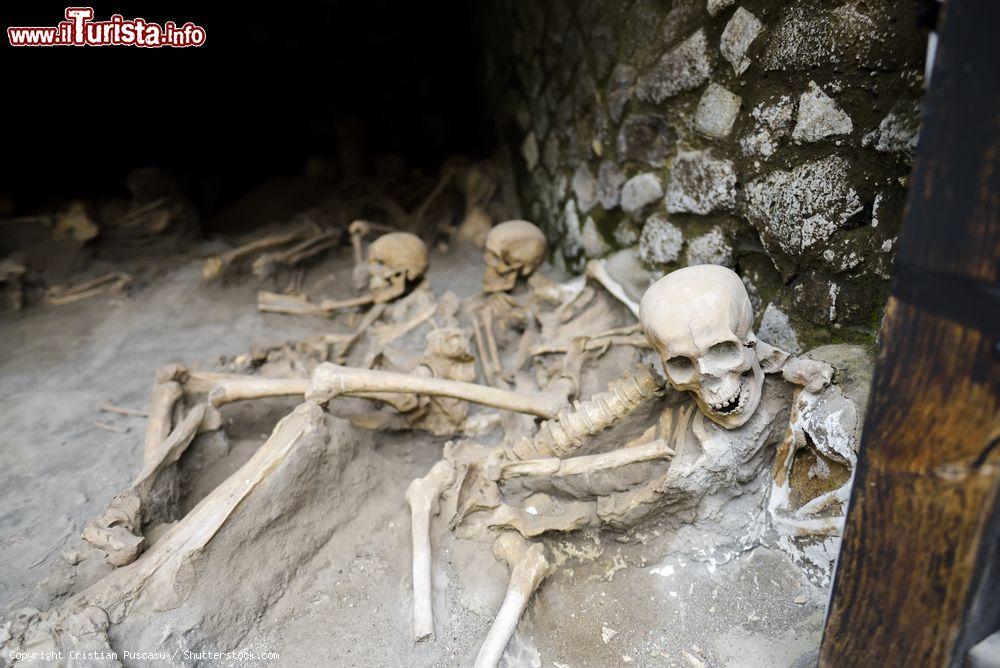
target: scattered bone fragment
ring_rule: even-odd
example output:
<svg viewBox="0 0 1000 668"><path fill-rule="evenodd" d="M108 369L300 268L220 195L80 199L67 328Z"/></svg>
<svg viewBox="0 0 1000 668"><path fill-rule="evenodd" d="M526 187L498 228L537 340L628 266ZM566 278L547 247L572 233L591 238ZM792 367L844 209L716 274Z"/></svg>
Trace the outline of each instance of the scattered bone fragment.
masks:
<svg viewBox="0 0 1000 668"><path fill-rule="evenodd" d="M365 314L361 322L353 333L348 336L336 346L336 350L334 354L334 359L340 363L345 362L349 353L358 340L367 333L374 322L380 318L387 308L387 303L375 303Z"/></svg>
<svg viewBox="0 0 1000 668"><path fill-rule="evenodd" d="M494 324L493 319L493 310L490 303L488 303L480 313L486 346L486 351L489 356L489 363L492 368L492 375L495 380L506 380L496 340L493 331Z"/></svg>
<svg viewBox="0 0 1000 668"><path fill-rule="evenodd" d="M588 277L592 278L600 284L613 296L624 305L638 318L639 316L639 305L630 298L621 284L614 280L607 271L604 260L596 259L588 262L586 266L586 273Z"/></svg>
<svg viewBox="0 0 1000 668"><path fill-rule="evenodd" d="M230 266L248 256L258 252L296 242L309 238L317 234L317 229L315 225L307 224L298 227L290 231L268 235L262 238L249 242L229 251L206 259L202 272L203 280L213 280L223 274Z"/></svg>
<svg viewBox="0 0 1000 668"><path fill-rule="evenodd" d="M492 225L492 220L487 210L490 201L496 192L498 185L496 180L483 165L472 165L465 173L461 183L461 187L465 200L465 215L455 234L456 240L468 243L478 248L483 248Z"/></svg>
<svg viewBox="0 0 1000 668"><path fill-rule="evenodd" d="M832 366L824 362L813 360L803 357L798 357L789 360L781 367L782 375L784 379L794 384L802 386L809 392L814 394L819 392L831 383L834 371Z"/></svg>
<svg viewBox="0 0 1000 668"><path fill-rule="evenodd" d="M148 418L148 412L146 411L119 406L109 402L102 402L97 408L101 411L125 416L136 417L141 417Z"/></svg>
<svg viewBox="0 0 1000 668"><path fill-rule="evenodd" d="M84 202L78 200L71 203L67 210L56 216L54 232L58 236L69 237L82 244L96 237L100 231L98 225L88 216Z"/></svg>
<svg viewBox="0 0 1000 668"><path fill-rule="evenodd" d="M429 297L424 304L417 306L417 311L407 319L384 325L373 326L372 330L378 347L384 347L399 339L431 319L437 311L437 304L428 290L417 290L409 297L423 296Z"/></svg>
<svg viewBox="0 0 1000 668"><path fill-rule="evenodd" d="M311 302L304 294L281 294L259 289L257 296L257 308L261 312L328 317L338 311L373 304L373 297L369 294L343 300L323 300L318 303Z"/></svg>
<svg viewBox="0 0 1000 668"><path fill-rule="evenodd" d="M531 598L552 567L545 555L544 547L537 543L529 543L516 533L504 532L494 544L494 553L497 558L506 561L511 571L510 581L502 604L478 653L474 664L475 668L495 668L515 631L519 621Z"/></svg>
<svg viewBox="0 0 1000 668"><path fill-rule="evenodd" d="M546 238L539 228L530 222L522 220L511 220L499 224L492 228L486 238L485 247L485 258L486 268L483 280L483 288L486 293L507 292L514 288L519 276L527 277L544 261L547 250Z"/></svg>
<svg viewBox="0 0 1000 668"><path fill-rule="evenodd" d="M202 425L207 408L204 403L192 408L165 440L146 451L143 468L129 488L114 497L102 515L88 523L82 534L83 539L106 554L109 562L117 567L134 561L146 546L146 539L141 535L144 515L148 513L148 505L159 475L168 467L174 465L190 444Z"/></svg>
<svg viewBox="0 0 1000 668"><path fill-rule="evenodd" d="M638 323L629 326L614 328L593 334L584 335L579 338L585 340L584 351L604 350L613 345L626 345L638 348L649 348L650 346ZM532 347L529 352L533 356L556 353L566 353L571 350L572 344L543 344Z"/></svg>
<svg viewBox="0 0 1000 668"><path fill-rule="evenodd" d="M145 432L144 443L144 465L148 464L159 450L161 445L169 435L172 427L172 418L175 406L183 395L183 389L179 381L182 373L181 367L171 366L165 366L157 371L157 379L151 394L148 410L148 419Z"/></svg>
<svg viewBox="0 0 1000 668"><path fill-rule="evenodd" d="M94 421L94 426L102 430L120 434L125 433L129 431L127 427L123 427L110 423L103 421Z"/></svg>
<svg viewBox="0 0 1000 668"><path fill-rule="evenodd" d="M419 641L434 637L434 630L432 600L432 561L430 531L430 519L439 511L439 499L444 490L452 484L455 472L451 464L444 460L440 460L425 477L416 479L410 484L406 492L406 499L411 509L411 523L413 554L412 566L413 572L413 629L415 641Z"/></svg>
<svg viewBox="0 0 1000 668"><path fill-rule="evenodd" d="M46 298L49 303L56 305L61 305L74 302L107 292L118 293L127 288L132 283L132 276L123 272L110 272L94 279L76 285L66 286L51 286L46 293Z"/></svg>

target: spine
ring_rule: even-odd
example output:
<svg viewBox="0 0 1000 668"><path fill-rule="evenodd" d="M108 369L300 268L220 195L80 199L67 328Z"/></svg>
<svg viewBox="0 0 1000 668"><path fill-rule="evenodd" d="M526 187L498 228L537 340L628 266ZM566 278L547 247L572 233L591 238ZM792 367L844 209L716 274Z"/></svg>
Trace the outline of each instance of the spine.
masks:
<svg viewBox="0 0 1000 668"><path fill-rule="evenodd" d="M609 384L607 390L583 402L575 401L572 406L561 410L557 416L542 423L534 437L524 437L507 452L512 459L519 460L552 457L564 458L571 455L583 445L587 438L608 428L618 421L630 415L641 406L663 393L664 384L649 365L643 365L629 372L622 378Z"/></svg>

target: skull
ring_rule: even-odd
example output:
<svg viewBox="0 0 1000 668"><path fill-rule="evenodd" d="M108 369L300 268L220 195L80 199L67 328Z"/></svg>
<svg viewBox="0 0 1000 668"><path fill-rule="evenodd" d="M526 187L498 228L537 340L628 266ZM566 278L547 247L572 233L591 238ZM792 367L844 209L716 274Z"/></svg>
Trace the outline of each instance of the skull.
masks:
<svg viewBox="0 0 1000 668"><path fill-rule="evenodd" d="M660 355L668 381L675 389L690 392L704 416L728 430L741 426L752 416L760 401L763 375L756 351L756 338L751 329L753 320L752 307L744 285L736 273L725 267L713 265L696 265L672 272L657 281L645 291L640 304L640 319L647 339Z"/></svg>
<svg viewBox="0 0 1000 668"><path fill-rule="evenodd" d="M486 238L485 249L485 258L486 268L483 280L484 292L490 293L510 291L515 285L518 275L528 276L542 263L546 253L546 240L541 230L532 223L522 220L513 220L501 223L492 228Z"/></svg>
<svg viewBox="0 0 1000 668"><path fill-rule="evenodd" d="M426 246L420 238L413 234L405 232L392 232L380 236L368 248L368 259L369 287L376 303L384 303L396 299L406 291L407 285L419 279L426 271L428 260Z"/></svg>

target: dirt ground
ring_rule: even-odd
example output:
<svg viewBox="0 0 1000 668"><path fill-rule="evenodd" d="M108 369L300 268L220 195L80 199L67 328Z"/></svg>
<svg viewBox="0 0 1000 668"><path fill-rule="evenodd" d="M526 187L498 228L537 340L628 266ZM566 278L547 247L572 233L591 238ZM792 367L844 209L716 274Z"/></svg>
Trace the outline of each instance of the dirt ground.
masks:
<svg viewBox="0 0 1000 668"><path fill-rule="evenodd" d="M145 279L126 297L98 297L64 306L35 306L0 321L0 413L0 450L5 460L0 479L0 613L28 606L44 610L62 592L47 579L76 545L85 522L101 513L112 495L127 486L141 464L143 419L101 413L97 406L106 399L130 408L144 408L157 368L168 363L210 365L216 358L321 333L332 325L325 319L259 314L255 307L256 283L246 275L208 286L201 282L199 258L214 248L204 243L191 252L154 261L134 260ZM544 583L521 623L505 661L510 666L805 666L819 641L826 593L812 586L783 552L759 548L719 565L666 556L658 540L621 542L621 537L593 532L571 538L561 549L573 557ZM366 503L302 568L244 640L239 649L274 653L268 660L232 659L231 664L305 665L470 666L503 595L507 570L490 556L489 545L454 538L439 517L435 525L437 611L444 629L435 642L416 645L411 640L409 512L404 499L405 486L438 459L445 439L409 432L376 435L374 455L379 481ZM230 452L191 494L196 498L246 460L291 403L274 402L226 411L227 430L239 421ZM446 255L432 254L430 280L435 293L450 289L463 298L477 291L483 264L478 251L460 246ZM346 296L350 254L344 249L311 269L306 283L327 281L331 296ZM128 430L118 434L94 426L100 420Z"/></svg>

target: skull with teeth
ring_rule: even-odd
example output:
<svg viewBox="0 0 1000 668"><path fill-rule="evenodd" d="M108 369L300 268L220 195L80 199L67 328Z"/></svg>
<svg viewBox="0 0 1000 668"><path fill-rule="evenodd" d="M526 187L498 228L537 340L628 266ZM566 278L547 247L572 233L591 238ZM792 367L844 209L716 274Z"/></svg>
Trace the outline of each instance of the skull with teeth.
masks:
<svg viewBox="0 0 1000 668"><path fill-rule="evenodd" d="M369 288L376 303L384 303L394 300L403 294L408 286L422 277L428 267L428 258L426 246L420 238L413 234L405 232L391 232L381 236L369 246L368 255Z"/></svg>
<svg viewBox="0 0 1000 668"><path fill-rule="evenodd" d="M492 228L486 237L485 248L485 258L486 268L483 281L484 293L509 292L515 286L518 276L528 276L543 262L546 251L546 239L541 230L532 223L522 220L513 220L501 223Z"/></svg>
<svg viewBox="0 0 1000 668"><path fill-rule="evenodd" d="M661 357L668 381L675 389L690 392L704 416L728 430L741 426L752 416L760 400L763 381L763 374L755 348L757 341L751 329L753 320L752 307L746 289L738 275L726 267L711 265L697 265L674 271L655 282L643 295L640 307L640 318L646 337Z"/></svg>

